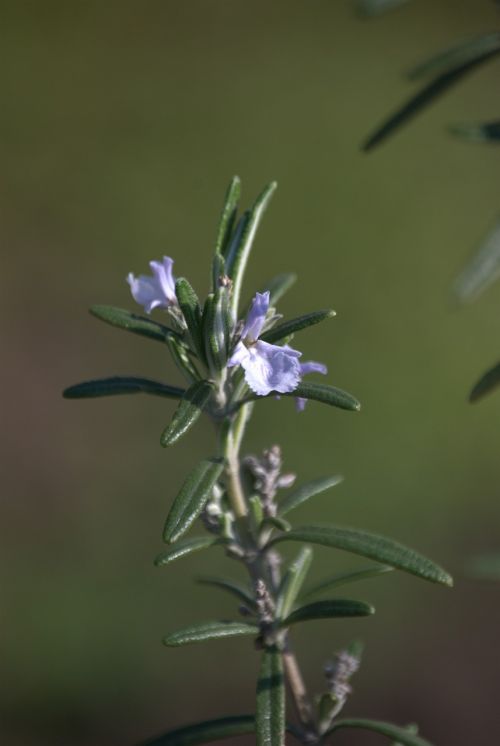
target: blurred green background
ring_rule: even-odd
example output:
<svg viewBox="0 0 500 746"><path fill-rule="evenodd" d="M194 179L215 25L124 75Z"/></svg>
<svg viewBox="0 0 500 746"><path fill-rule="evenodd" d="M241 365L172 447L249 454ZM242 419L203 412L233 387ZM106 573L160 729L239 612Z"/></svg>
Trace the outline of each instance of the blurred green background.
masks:
<svg viewBox="0 0 500 746"><path fill-rule="evenodd" d="M212 433L206 422L172 451L159 448L159 436L175 404L141 396L82 402L63 401L62 388L89 377L132 373L180 381L162 347L98 323L85 310L94 302L134 308L124 277L146 271L148 260L169 254L202 294L208 285L208 266L224 190L234 172L242 177L246 204L272 178L280 185L256 243L246 285L247 295L274 273L296 269L301 281L281 305L287 315L332 305L338 318L300 337L305 357L327 362L330 382L353 392L364 404L360 416L312 404L298 417L290 400L261 404L247 438L250 453L280 441L288 467L302 479L340 471L345 483L296 512L298 520L336 521L389 534L435 558L457 577L453 592L400 574L360 584L352 593L377 605L375 618L346 623L316 622L296 632L296 645L312 690L320 690L322 661L356 636L366 641L364 664L346 713L421 725L421 732L438 746L498 741L500 585L464 578L465 558L500 547L499 464L500 395L472 407L465 402L471 383L499 356L500 287L493 287L471 307L456 307L450 292L452 281L498 213L498 151L453 140L444 129L449 122L498 117L498 61L483 67L372 155L361 155L358 146L369 131L413 90L401 75L408 67L463 37L498 27L498 10L487 0L419 0L373 21L360 21L350 0L233 3L228 0L2 2L0 32L0 183L2 375L1 579L3 588L0 741L11 746L110 746L135 743L167 728L198 718L252 711L257 660L250 644L237 640L178 650L161 647L162 635L186 623L234 613L231 600L191 582L196 573L240 572L220 552L205 553L160 570L153 567L168 506L188 467L211 451ZM316 550L316 577L357 562L334 551ZM371 737L353 733L338 738L339 744L371 744Z"/></svg>

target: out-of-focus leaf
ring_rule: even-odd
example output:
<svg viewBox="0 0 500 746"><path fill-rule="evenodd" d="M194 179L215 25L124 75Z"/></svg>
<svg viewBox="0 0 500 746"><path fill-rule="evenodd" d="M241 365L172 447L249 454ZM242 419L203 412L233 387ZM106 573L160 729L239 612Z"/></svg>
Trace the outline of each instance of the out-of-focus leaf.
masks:
<svg viewBox="0 0 500 746"><path fill-rule="evenodd" d="M462 65L481 58L485 54L500 50L500 33L493 32L466 39L459 43L445 49L411 69L407 74L410 79L415 80L426 77L431 77L453 70Z"/></svg>
<svg viewBox="0 0 500 746"><path fill-rule="evenodd" d="M469 401L472 403L478 401L479 399L495 390L500 384L500 362L499 362L480 377L472 389L469 395Z"/></svg>
<svg viewBox="0 0 500 746"><path fill-rule="evenodd" d="M214 639L246 635L257 635L259 631L258 625L233 621L213 621L198 624L188 627L170 634L163 638L163 643L167 646L177 646Z"/></svg>
<svg viewBox="0 0 500 746"><path fill-rule="evenodd" d="M167 385L156 381L135 377L124 377L117 376L108 378L92 380L73 385L67 388L63 391L64 398L73 399L92 398L125 394L145 393L163 397L179 399L186 393L184 389Z"/></svg>
<svg viewBox="0 0 500 746"><path fill-rule="evenodd" d="M285 515L312 497L319 494L340 483L344 478L339 475L335 476L315 479L300 486L287 495L285 499L279 504L278 511L280 516Z"/></svg>
<svg viewBox="0 0 500 746"><path fill-rule="evenodd" d="M169 564L175 560L188 554L218 545L225 542L211 536L205 536L201 537L194 537L180 541L166 551L159 554L155 559L154 563L157 567Z"/></svg>
<svg viewBox="0 0 500 746"><path fill-rule="evenodd" d="M192 471L185 480L171 507L164 527L163 538L166 543L172 543L178 540L188 529L194 521L200 514L211 495L214 487L223 469L223 460L207 459L201 461Z"/></svg>
<svg viewBox="0 0 500 746"><path fill-rule="evenodd" d="M272 308L295 283L297 279L297 275L293 273L284 273L276 276L267 282L260 290L261 293L268 291L270 292L270 305Z"/></svg>
<svg viewBox="0 0 500 746"><path fill-rule="evenodd" d="M481 555L473 558L466 564L466 574L470 577L487 580L491 580L496 581L500 580L500 551L499 553L486 555Z"/></svg>
<svg viewBox="0 0 500 746"><path fill-rule="evenodd" d="M367 17L373 17L381 15L387 11L395 9L407 3L410 0L358 0L357 9L360 15Z"/></svg>
<svg viewBox="0 0 500 746"><path fill-rule="evenodd" d="M418 735L418 726L415 724L410 724L403 729L412 735ZM400 742L394 742L393 741L392 746L405 746Z"/></svg>
<svg viewBox="0 0 500 746"><path fill-rule="evenodd" d="M329 385L313 383L300 383L298 387L291 392L280 394L280 396L289 396L309 399L350 411L360 411L361 405L357 399L347 392ZM273 392L267 396L259 396L251 391L244 399L238 402L238 406L248 401L272 399L276 399L276 392Z"/></svg>
<svg viewBox="0 0 500 746"><path fill-rule="evenodd" d="M202 360L204 359L204 348L202 336L201 319L201 309L198 298L194 290L186 278L181 277L177 279L175 286L175 290L178 302L187 325L189 333L193 343L194 348Z"/></svg>
<svg viewBox="0 0 500 746"><path fill-rule="evenodd" d="M173 730L145 742L140 746L193 746L252 733L255 731L255 715L242 715L201 722Z"/></svg>
<svg viewBox="0 0 500 746"><path fill-rule="evenodd" d="M111 325L157 341L164 342L171 336L179 338L178 334L164 325L152 320L130 312L126 310L105 305L94 305L89 310L93 316Z"/></svg>
<svg viewBox="0 0 500 746"><path fill-rule="evenodd" d="M500 275L500 220L497 220L496 224L484 239L480 247L471 260L465 267L455 282L455 292L461 302L467 302L472 301L490 285L497 280Z"/></svg>
<svg viewBox="0 0 500 746"><path fill-rule="evenodd" d="M215 248L216 254L224 255L230 240L232 230L235 220L241 192L241 182L239 176L234 176L229 185L225 196L223 208L219 224Z"/></svg>
<svg viewBox="0 0 500 746"><path fill-rule="evenodd" d="M197 579L198 584L206 585L224 590L234 596L247 607L250 609L255 609L255 600L250 590L246 586L231 579L208 577L201 577Z"/></svg>
<svg viewBox="0 0 500 746"><path fill-rule="evenodd" d="M285 693L282 658L280 652L273 648L263 650L260 671L257 685L256 724L256 740L257 746L284 746L285 726Z"/></svg>
<svg viewBox="0 0 500 746"><path fill-rule="evenodd" d="M269 546L284 541L298 541L316 544L348 551L358 555L363 556L415 575L424 579L449 586L453 584L451 576L443 569L427 558L391 539L356 529L319 525L311 525L292 529L288 533L279 535L270 540Z"/></svg>
<svg viewBox="0 0 500 746"><path fill-rule="evenodd" d="M271 527L281 531L289 531L291 528L291 524L287 521L277 516L268 516L263 519L262 524L263 527Z"/></svg>
<svg viewBox="0 0 500 746"><path fill-rule="evenodd" d="M283 578L278 594L276 606L276 615L278 619L282 619L288 615L293 607L305 579L311 563L313 554L311 548L303 547L296 559L290 564Z"/></svg>
<svg viewBox="0 0 500 746"><path fill-rule="evenodd" d="M465 123L452 125L449 129L451 133L471 142L500 142L500 120L483 123Z"/></svg>
<svg viewBox="0 0 500 746"><path fill-rule="evenodd" d="M360 601L345 599L334 599L314 602L296 609L290 615L280 622L280 626L287 627L292 624L300 622L330 618L345 618L350 617L371 616L376 610L370 605Z"/></svg>
<svg viewBox="0 0 500 746"><path fill-rule="evenodd" d="M165 429L162 434L160 440L162 446L166 447L171 445L178 441L196 422L211 397L213 390L212 384L207 381L200 381L193 384L184 394L170 424Z"/></svg>
<svg viewBox="0 0 500 746"><path fill-rule="evenodd" d="M233 283L232 305L233 315L236 319L238 309L241 290L244 274L257 229L273 194L277 187L277 182L271 182L258 197L252 208L248 219L244 226L237 244L232 241L226 260L226 271Z"/></svg>
<svg viewBox="0 0 500 746"><path fill-rule="evenodd" d="M447 91L476 68L485 63L500 52L500 43L494 49L480 55L475 58L462 63L448 70L435 78L419 92L413 96L399 109L371 134L361 148L366 152L370 151L382 142Z"/></svg>
<svg viewBox="0 0 500 746"><path fill-rule="evenodd" d="M387 738L395 740L403 746L431 746L430 743L407 729L384 722L365 719L344 719L336 721L326 734L327 736L340 729L347 728L351 728L367 730L375 732L387 737Z"/></svg>
<svg viewBox="0 0 500 746"><path fill-rule="evenodd" d="M300 596L301 600L305 599L331 589L339 587L343 585L371 578L394 570L393 567L382 565L376 565L345 573L339 573L315 584L311 587L305 590Z"/></svg>
<svg viewBox="0 0 500 746"><path fill-rule="evenodd" d="M262 340L272 344L276 344L292 334L328 319L333 318L337 313L332 310L319 310L321 311L312 312L290 320L278 325L261 335Z"/></svg>

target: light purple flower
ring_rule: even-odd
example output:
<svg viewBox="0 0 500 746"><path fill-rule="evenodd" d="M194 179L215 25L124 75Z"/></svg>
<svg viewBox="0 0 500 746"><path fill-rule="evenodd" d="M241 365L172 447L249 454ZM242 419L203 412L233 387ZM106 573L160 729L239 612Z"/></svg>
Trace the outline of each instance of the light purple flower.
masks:
<svg viewBox="0 0 500 746"><path fill-rule="evenodd" d="M175 288L175 280L172 271L173 261L170 257L164 256L162 262L154 261L150 261L150 267L154 276L141 275L136 278L131 272L127 277L127 281L130 286L131 292L134 299L138 304L142 305L148 315L155 307L166 308L177 303Z"/></svg>
<svg viewBox="0 0 500 746"><path fill-rule="evenodd" d="M240 365L244 368L246 381L248 385L256 394L264 396L273 391L281 393L287 393L292 391L298 386L301 376L300 365L298 358L303 354L286 345L282 346L275 345L259 340L265 321L269 305L269 292L255 294L242 331L241 339L236 346L232 355L228 362L228 368Z"/></svg>
<svg viewBox="0 0 500 746"><path fill-rule="evenodd" d="M319 362L311 361L300 364L300 370L301 376L306 375L313 372L318 373L325 375L327 374L327 366ZM297 397L295 400L296 406L296 410L301 413L305 408L308 399L301 397Z"/></svg>

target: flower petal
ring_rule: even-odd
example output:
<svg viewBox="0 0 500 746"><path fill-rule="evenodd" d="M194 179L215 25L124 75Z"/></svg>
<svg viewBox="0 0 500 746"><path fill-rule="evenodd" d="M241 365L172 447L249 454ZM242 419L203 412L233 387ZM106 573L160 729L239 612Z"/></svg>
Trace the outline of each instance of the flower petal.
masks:
<svg viewBox="0 0 500 746"><path fill-rule="evenodd" d="M133 298L138 304L143 306L145 311L149 313L156 307L168 307L168 302L165 298L161 287L155 278L143 275L136 277L131 273L127 277L127 281L130 287Z"/></svg>
<svg viewBox="0 0 500 746"><path fill-rule="evenodd" d="M172 270L173 265L173 261L170 257L164 256L162 262L155 261L151 261L150 264L153 274L165 297L169 303L177 303L177 300L175 290L175 281Z"/></svg>
<svg viewBox="0 0 500 746"><path fill-rule="evenodd" d="M246 319L242 332L242 338L246 339L250 342L255 342L259 337L263 327L269 306L270 292L268 291L262 293L256 293Z"/></svg>
<svg viewBox="0 0 500 746"><path fill-rule="evenodd" d="M263 341L259 341L248 349L248 355L240 362L245 371L245 379L250 388L257 394L264 396L273 391L284 393L293 391L298 385L300 381L300 366L298 359L301 353L285 346L272 345Z"/></svg>
<svg viewBox="0 0 500 746"><path fill-rule="evenodd" d="M249 355L249 351L245 345L241 342L238 342L230 358L227 363L228 368L243 364L243 362Z"/></svg>
<svg viewBox="0 0 500 746"><path fill-rule="evenodd" d="M300 363L301 375L305 375L311 373L320 373L326 376L327 372L327 366L322 363L313 361L309 361L301 364Z"/></svg>
<svg viewBox="0 0 500 746"><path fill-rule="evenodd" d="M311 373L320 373L324 375L328 374L327 373L327 366L322 363L313 361L308 361L300 364L300 371L302 376ZM296 411L299 412L305 411L304 410L308 400L302 397L298 397L295 399Z"/></svg>

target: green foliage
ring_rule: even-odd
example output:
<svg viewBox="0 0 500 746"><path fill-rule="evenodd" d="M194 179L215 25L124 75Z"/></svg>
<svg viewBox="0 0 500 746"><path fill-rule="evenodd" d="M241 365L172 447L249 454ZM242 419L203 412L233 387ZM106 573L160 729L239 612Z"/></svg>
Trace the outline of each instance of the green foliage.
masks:
<svg viewBox="0 0 500 746"><path fill-rule="evenodd" d="M133 377L125 377L115 376L109 378L92 380L80 383L66 388L63 392L63 396L68 399L72 399L93 398L126 394L145 393L157 396L178 399L184 396L186 390L148 379Z"/></svg>
<svg viewBox="0 0 500 746"><path fill-rule="evenodd" d="M311 383L300 383L294 391L281 394L279 396L287 396L298 397L313 400L339 408L350 411L360 411L361 405L355 397L348 393L335 387L323 384ZM272 393L266 396L260 396L252 392L237 404L240 405L258 399L275 399L276 394Z"/></svg>
<svg viewBox="0 0 500 746"><path fill-rule="evenodd" d="M243 226L238 242L232 244L227 255L226 266L226 271L233 284L232 309L235 317L237 314L242 284L245 270L255 237L256 232L259 226L268 205L277 186L277 182L271 182L258 197L251 210Z"/></svg>
<svg viewBox="0 0 500 746"><path fill-rule="evenodd" d="M166 543L172 543L178 540L188 529L201 512L212 493L214 487L222 472L224 465L221 459L213 459L209 460L202 460L193 470L186 479L171 508L166 521L163 533L163 538Z"/></svg>
<svg viewBox="0 0 500 746"><path fill-rule="evenodd" d="M309 547L302 548L297 557L289 566L284 576L277 595L276 612L277 619L284 619L291 611L307 575L309 569L312 561L313 553Z"/></svg>
<svg viewBox="0 0 500 746"><path fill-rule="evenodd" d="M498 363L483 374L473 387L469 395L469 401L472 403L477 401L495 390L500 384L500 363Z"/></svg>
<svg viewBox="0 0 500 746"><path fill-rule="evenodd" d="M130 312L126 310L105 305L94 305L88 310L92 315L108 324L156 341L165 342L170 337L179 337L179 335L171 329L155 321Z"/></svg>
<svg viewBox="0 0 500 746"><path fill-rule="evenodd" d="M427 580L449 586L453 584L451 576L432 561L391 539L356 529L316 525L312 525L296 528L271 540L270 545L274 545L283 541L298 541L316 544L348 551L380 562L415 575Z"/></svg>
<svg viewBox="0 0 500 746"><path fill-rule="evenodd" d="M165 447L169 446L177 442L196 422L207 405L213 392L213 387L211 383L207 381L200 381L195 383L185 392L173 417L172 421L163 432L160 439L161 445Z"/></svg>
<svg viewBox="0 0 500 746"><path fill-rule="evenodd" d="M317 595L327 590L339 587L343 585L352 583L378 576L394 570L393 567L382 565L376 565L345 573L339 573L317 583L306 589L300 596L301 600Z"/></svg>
<svg viewBox="0 0 500 746"><path fill-rule="evenodd" d="M195 746L199 744L222 740L255 732L255 715L242 715L201 722L174 730L147 741L141 746Z"/></svg>
<svg viewBox="0 0 500 746"><path fill-rule="evenodd" d="M203 360L204 343L203 345L201 322L201 310L198 298L194 290L186 278L180 278L176 281L175 288L177 299L195 350Z"/></svg>
<svg viewBox="0 0 500 746"><path fill-rule="evenodd" d="M201 577L197 579L198 584L214 587L226 591L235 597L249 609L254 610L255 608L255 600L250 589L244 585L233 580L224 578L205 577Z"/></svg>
<svg viewBox="0 0 500 746"><path fill-rule="evenodd" d="M299 506L311 498L325 491L338 484L343 480L342 476L337 475L335 476L316 479L306 483L289 493L285 499L279 504L279 516L285 515Z"/></svg>
<svg viewBox="0 0 500 746"><path fill-rule="evenodd" d="M403 746L431 746L429 742L416 735L406 728L403 728L384 722L366 719L343 719L336 722L330 729L322 741L322 743L326 743L326 737L338 730L348 728L366 730L374 732L396 741Z"/></svg>
<svg viewBox="0 0 500 746"><path fill-rule="evenodd" d="M257 685L256 724L256 746L283 746L285 731L285 693L282 656L277 648L273 647L262 652L261 665L259 677Z"/></svg>
<svg viewBox="0 0 500 746"><path fill-rule="evenodd" d="M209 640L246 635L250 635L257 636L259 629L256 625L241 622L225 621L212 621L191 626L170 634L163 638L163 642L166 646L173 647Z"/></svg>
<svg viewBox="0 0 500 746"><path fill-rule="evenodd" d="M172 547L168 550L161 553L155 558L155 566L161 566L169 564L173 561L188 554L220 544L225 542L211 536L205 536L201 537L195 537L179 541Z"/></svg>
<svg viewBox="0 0 500 746"><path fill-rule="evenodd" d="M426 108L475 69L493 58L500 53L500 34L487 34L477 39L458 46L439 54L412 71L410 75L414 78L432 74L437 75L424 88L411 98L368 137L363 146L363 150L367 152L373 149Z"/></svg>
<svg viewBox="0 0 500 746"><path fill-rule="evenodd" d="M334 599L314 602L298 608L280 622L280 626L285 627L300 622L331 618L341 618L367 616L371 615L376 611L373 607L363 602L346 599Z"/></svg>
<svg viewBox="0 0 500 746"><path fill-rule="evenodd" d="M323 310L312 312L282 323L261 335L261 339L269 343L276 344L293 334L328 319L332 318L337 314L332 310Z"/></svg>

